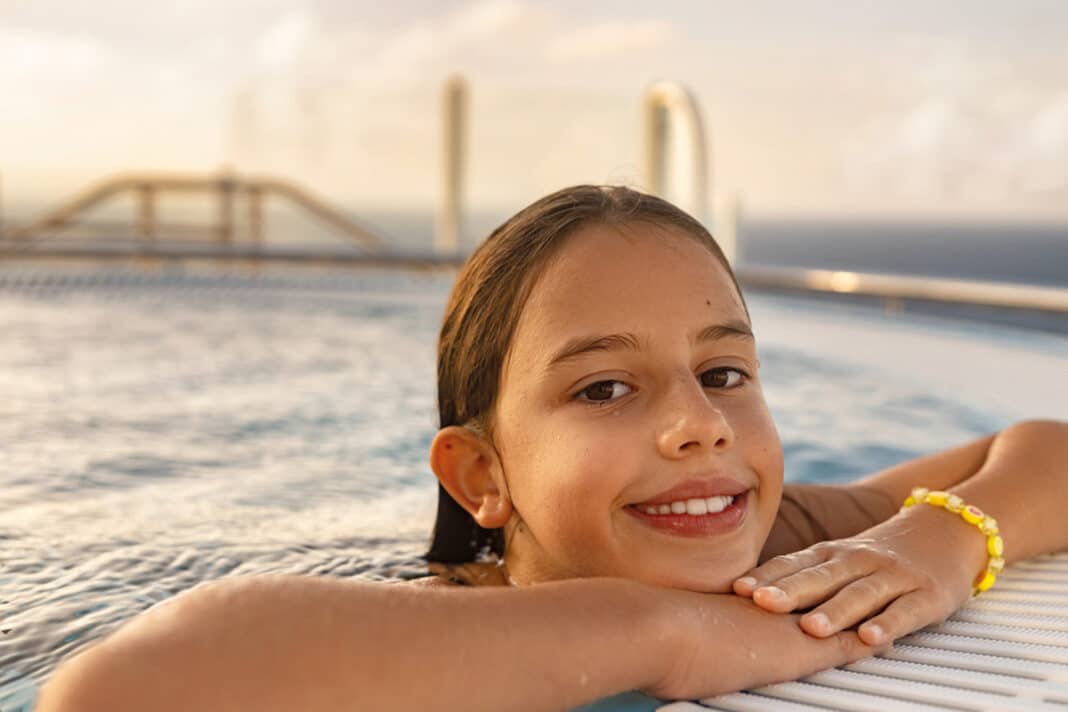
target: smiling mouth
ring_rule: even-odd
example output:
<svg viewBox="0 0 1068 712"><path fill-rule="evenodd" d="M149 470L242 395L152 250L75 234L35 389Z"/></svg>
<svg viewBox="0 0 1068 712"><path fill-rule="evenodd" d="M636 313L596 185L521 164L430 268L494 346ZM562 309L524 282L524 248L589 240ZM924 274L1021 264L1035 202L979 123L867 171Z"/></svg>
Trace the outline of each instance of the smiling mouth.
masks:
<svg viewBox="0 0 1068 712"><path fill-rule="evenodd" d="M684 514L692 516L699 516L720 513L730 506L734 501L736 497L729 495L702 498L692 498L665 503L646 505L633 505L645 514L656 516L665 515L679 515Z"/></svg>
<svg viewBox="0 0 1068 712"><path fill-rule="evenodd" d="M634 504L627 506L623 509L640 522L658 532L676 536L701 538L728 534L738 529L746 519L748 509L750 490L733 495L720 495L708 497L682 499L664 503Z"/></svg>

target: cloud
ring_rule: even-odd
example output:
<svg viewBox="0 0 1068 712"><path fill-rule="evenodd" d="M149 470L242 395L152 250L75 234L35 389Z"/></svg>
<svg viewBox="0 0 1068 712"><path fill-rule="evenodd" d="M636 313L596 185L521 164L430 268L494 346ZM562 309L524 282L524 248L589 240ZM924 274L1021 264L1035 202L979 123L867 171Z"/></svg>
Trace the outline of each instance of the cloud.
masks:
<svg viewBox="0 0 1068 712"><path fill-rule="evenodd" d="M500 33L514 29L530 17L533 10L532 6L515 0L483 0L464 5L457 11L446 18L444 25L444 35L454 41L492 37Z"/></svg>
<svg viewBox="0 0 1068 712"><path fill-rule="evenodd" d="M0 76L7 80L32 75L33 82L76 79L88 77L99 71L103 65L113 63L114 55L103 44L87 37L70 35L38 33L24 30L0 28Z"/></svg>
<svg viewBox="0 0 1068 712"><path fill-rule="evenodd" d="M531 28L540 25L541 13L534 5L516 0L481 0L465 4L442 16L416 21L385 42L359 73L363 78L384 77L388 78L425 76L428 72L435 75L472 65L471 58L489 53L507 52L512 43Z"/></svg>
<svg viewBox="0 0 1068 712"><path fill-rule="evenodd" d="M673 24L658 20L637 20L633 21L615 21L592 24L560 35L549 44L545 52L547 59L557 62L592 61L610 59L631 53L646 51L666 46L676 35Z"/></svg>
<svg viewBox="0 0 1068 712"><path fill-rule="evenodd" d="M524 0L473 0L435 14L416 16L387 32L377 32L349 23L334 24L320 21L309 7L283 13L257 38L259 84L292 82L313 86L341 86L351 81L365 88L379 87L388 90L398 83L423 83L436 81L453 72L467 73L473 80L498 79L514 84L530 78L543 82L547 75L560 74L565 63L606 61L644 53L644 65L653 59L647 52L664 47L678 35L672 23L651 19L578 22L547 6Z"/></svg>
<svg viewBox="0 0 1068 712"><path fill-rule="evenodd" d="M517 0L479 0L462 4L448 11L435 15L420 15L387 31L352 22L334 23L322 21L313 4L284 11L254 39L255 51L259 61L254 71L257 82L277 81L313 86L336 85L351 80L365 86L376 85L388 88L398 81L425 81L429 78L437 79L452 71L477 66L475 59L489 52L509 53L515 49L510 43L538 24L541 12L535 5Z"/></svg>
<svg viewBox="0 0 1068 712"><path fill-rule="evenodd" d="M1022 193L1058 195L1068 199L1068 179L1063 168L1068 162L1068 92L1063 92L1043 105L1038 106L1022 124L1020 131L1015 133L1006 151L1017 180L1017 187Z"/></svg>
<svg viewBox="0 0 1068 712"><path fill-rule="evenodd" d="M105 45L95 40L82 36L42 33L23 30L0 28L0 94L3 98L3 119L12 122L40 121L62 97L81 96L97 77L109 74L119 63L117 56Z"/></svg>
<svg viewBox="0 0 1068 712"><path fill-rule="evenodd" d="M1019 82L1012 68L997 59L986 58L956 42L911 53L913 67L904 66L898 80L898 106L872 115L843 139L841 158L847 188L855 194L876 193L890 200L898 196L925 202L1007 206L1045 199L1068 198L1068 179L1062 167L1068 162L1068 91L1052 92L1039 81ZM914 81L906 93L900 90L910 77Z"/></svg>
<svg viewBox="0 0 1068 712"><path fill-rule="evenodd" d="M257 54L261 65L265 68L271 70L285 69L294 66L319 31L315 17L305 8L287 11L262 34L257 43Z"/></svg>

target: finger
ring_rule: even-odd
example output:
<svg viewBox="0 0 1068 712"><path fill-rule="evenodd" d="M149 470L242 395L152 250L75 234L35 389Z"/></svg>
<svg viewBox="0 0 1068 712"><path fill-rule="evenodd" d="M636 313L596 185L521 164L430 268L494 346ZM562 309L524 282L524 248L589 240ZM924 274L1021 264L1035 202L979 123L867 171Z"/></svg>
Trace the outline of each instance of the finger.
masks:
<svg viewBox="0 0 1068 712"><path fill-rule="evenodd" d="M881 613L860 626L858 633L865 642L874 645L883 645L925 626L943 619L948 612L943 609L937 596L933 591L923 590L909 593L895 600Z"/></svg>
<svg viewBox="0 0 1068 712"><path fill-rule="evenodd" d="M753 600L763 608L776 612L786 612L802 608L807 608L830 599L851 583L872 573L873 568L857 557L845 557L831 559L817 565L804 569L775 581L773 585L758 588L753 595Z"/></svg>
<svg viewBox="0 0 1068 712"><path fill-rule="evenodd" d="M884 609L889 603L911 592L912 584L884 571L878 572L858 578L842 588L835 596L801 618L800 625L805 632L817 637L825 637L850 627ZM877 638L873 638L868 642L875 642Z"/></svg>
<svg viewBox="0 0 1068 712"><path fill-rule="evenodd" d="M756 589L769 583L808 567L814 566L825 560L826 556L823 552L810 548L794 553L776 557L751 570L744 576L734 581L733 587L736 594L743 596L751 596Z"/></svg>
<svg viewBox="0 0 1068 712"><path fill-rule="evenodd" d="M825 639L813 642L819 643L810 652L803 664L809 669L805 673L842 665L862 659L878 653L884 652L887 646L872 646L867 643L854 631L844 631Z"/></svg>

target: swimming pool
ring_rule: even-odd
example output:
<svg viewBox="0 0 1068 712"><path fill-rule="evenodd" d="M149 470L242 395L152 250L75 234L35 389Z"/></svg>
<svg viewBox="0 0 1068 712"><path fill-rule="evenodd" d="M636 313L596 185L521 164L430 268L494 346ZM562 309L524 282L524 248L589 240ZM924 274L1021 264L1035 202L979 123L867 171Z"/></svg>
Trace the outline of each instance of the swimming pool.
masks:
<svg viewBox="0 0 1068 712"><path fill-rule="evenodd" d="M436 489L424 456L435 427L433 346L451 275L442 273L332 272L201 268L153 272L54 266L0 268L0 615L0 710L29 709L37 686L61 660L154 603L207 579L269 572L388 579L416 577L432 519ZM1014 419L1041 416L1068 418L1068 336L910 316L903 318L861 307L754 294L749 297L762 360L762 378L785 446L788 479L839 481L1000 428Z"/></svg>

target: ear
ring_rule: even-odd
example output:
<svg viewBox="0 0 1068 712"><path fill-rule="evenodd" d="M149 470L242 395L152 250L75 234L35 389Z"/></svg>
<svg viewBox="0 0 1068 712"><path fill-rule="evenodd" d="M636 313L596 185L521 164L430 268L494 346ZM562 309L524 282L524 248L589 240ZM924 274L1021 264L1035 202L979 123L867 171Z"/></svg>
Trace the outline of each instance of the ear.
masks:
<svg viewBox="0 0 1068 712"><path fill-rule="evenodd" d="M512 506L500 474L499 459L493 446L483 437L472 430L461 426L450 426L439 431L432 442L430 450L430 467L449 494L484 528L491 529L502 527L511 518Z"/></svg>

